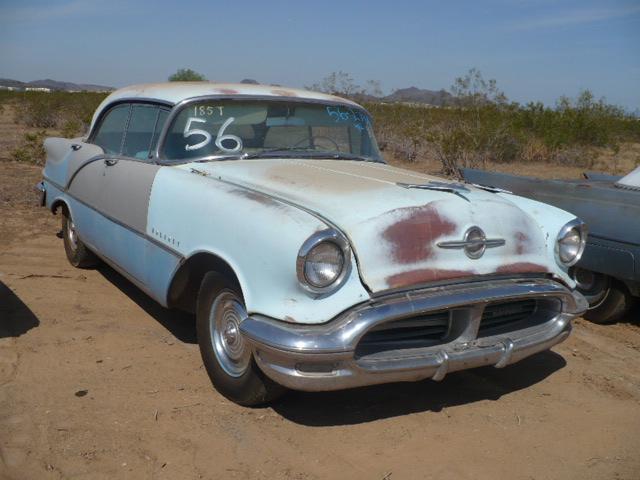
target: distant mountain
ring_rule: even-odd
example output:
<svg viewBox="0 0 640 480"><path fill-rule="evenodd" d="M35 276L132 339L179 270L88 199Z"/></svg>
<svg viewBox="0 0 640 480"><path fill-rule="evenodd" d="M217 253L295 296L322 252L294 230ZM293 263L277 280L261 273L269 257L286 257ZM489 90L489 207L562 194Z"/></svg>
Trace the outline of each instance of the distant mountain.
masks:
<svg viewBox="0 0 640 480"><path fill-rule="evenodd" d="M436 91L414 87L410 87L408 88L398 89L391 94L381 98L382 101L389 102L397 102L420 103L438 106L448 105L453 103L454 97L444 89Z"/></svg>
<svg viewBox="0 0 640 480"><path fill-rule="evenodd" d="M90 84L78 84L70 82L57 81L50 79L38 80L29 82L25 82L9 79L0 79L0 87L11 87L21 89L30 88L47 88L51 90L64 91L111 91L115 89L113 87Z"/></svg>

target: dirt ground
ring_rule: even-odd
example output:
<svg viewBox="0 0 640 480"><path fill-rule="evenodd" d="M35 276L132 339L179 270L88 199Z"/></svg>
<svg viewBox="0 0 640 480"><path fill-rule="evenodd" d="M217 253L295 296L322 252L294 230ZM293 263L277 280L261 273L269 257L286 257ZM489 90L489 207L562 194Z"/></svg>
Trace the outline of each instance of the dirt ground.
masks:
<svg viewBox="0 0 640 480"><path fill-rule="evenodd" d="M310 479L340 478L385 479L640 479L640 330L637 311L615 326L597 326L579 319L569 340L553 349L502 370L486 368L452 374L440 383L428 381L318 394L293 392L269 408L247 409L228 402L212 388L199 357L192 317L162 309L107 266L94 270L76 270L66 262L57 218L33 205L32 185L39 179L39 168L0 161L0 479Z"/></svg>

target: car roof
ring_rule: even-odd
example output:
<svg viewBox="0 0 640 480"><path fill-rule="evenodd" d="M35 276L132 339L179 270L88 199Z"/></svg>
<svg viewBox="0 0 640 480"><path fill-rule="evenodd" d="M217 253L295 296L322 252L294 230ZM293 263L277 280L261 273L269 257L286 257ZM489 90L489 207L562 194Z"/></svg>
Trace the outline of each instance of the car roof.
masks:
<svg viewBox="0 0 640 480"><path fill-rule="evenodd" d="M279 86L255 84L220 83L205 81L201 82L172 82L141 84L125 87L112 92L100 105L97 109L92 120L91 130L101 112L112 104L123 100L142 100L162 102L173 106L189 98L217 95L233 97L242 96L250 96L296 98L303 100L337 102L359 107L358 103L332 95L316 92Z"/></svg>

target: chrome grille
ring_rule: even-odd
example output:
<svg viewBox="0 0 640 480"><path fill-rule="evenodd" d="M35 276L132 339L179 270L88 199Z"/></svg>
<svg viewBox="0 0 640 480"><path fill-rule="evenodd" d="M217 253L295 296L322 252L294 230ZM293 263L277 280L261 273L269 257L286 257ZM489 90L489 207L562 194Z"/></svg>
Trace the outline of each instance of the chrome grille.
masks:
<svg viewBox="0 0 640 480"><path fill-rule="evenodd" d="M421 316L387 322L375 327L365 334L360 341L356 352L357 356L383 351L425 347L442 343L447 334L449 326L449 312L443 311Z"/></svg>
<svg viewBox="0 0 640 480"><path fill-rule="evenodd" d="M493 303L488 304L484 309L478 333L478 337L484 337L509 332L543 323L549 319L546 316L534 315L537 309L537 301L534 299L527 299L527 300Z"/></svg>

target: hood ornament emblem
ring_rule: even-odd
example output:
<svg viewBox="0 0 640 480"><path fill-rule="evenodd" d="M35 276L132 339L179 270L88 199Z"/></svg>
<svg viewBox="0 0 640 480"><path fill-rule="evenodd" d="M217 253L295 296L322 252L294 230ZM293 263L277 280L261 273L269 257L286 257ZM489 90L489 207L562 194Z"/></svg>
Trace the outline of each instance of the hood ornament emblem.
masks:
<svg viewBox="0 0 640 480"><path fill-rule="evenodd" d="M436 243L438 247L446 249L464 249L466 255L472 259L477 259L483 256L486 249L505 245L505 239L497 238L487 239L483 230L476 226L473 226L466 231L462 241L449 241Z"/></svg>

